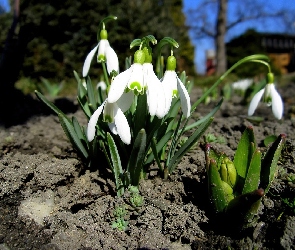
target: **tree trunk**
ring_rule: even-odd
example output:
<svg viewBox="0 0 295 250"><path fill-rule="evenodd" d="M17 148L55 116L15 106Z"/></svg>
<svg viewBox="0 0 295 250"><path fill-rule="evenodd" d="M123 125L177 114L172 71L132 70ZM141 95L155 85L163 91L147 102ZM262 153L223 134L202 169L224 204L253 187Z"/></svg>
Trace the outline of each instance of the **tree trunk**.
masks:
<svg viewBox="0 0 295 250"><path fill-rule="evenodd" d="M216 25L216 35L215 39L216 55L216 74L219 75L223 73L227 70L226 46L225 43L226 28L227 22L227 0L218 0L218 15Z"/></svg>
<svg viewBox="0 0 295 250"><path fill-rule="evenodd" d="M13 13L14 13L13 17L13 21L7 35L5 44L0 61L1 89L5 88L9 89L13 88L14 81L10 79L15 78L16 78L18 74L15 70L17 63L16 44L15 33L17 25L19 21L19 17L20 11L19 7L20 3L20 0L15 0L14 3Z"/></svg>

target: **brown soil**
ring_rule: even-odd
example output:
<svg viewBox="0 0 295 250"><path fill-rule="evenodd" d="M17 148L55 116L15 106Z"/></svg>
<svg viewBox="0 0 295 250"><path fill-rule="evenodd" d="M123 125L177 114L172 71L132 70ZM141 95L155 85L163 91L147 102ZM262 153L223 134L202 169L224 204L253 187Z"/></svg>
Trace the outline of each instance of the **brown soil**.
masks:
<svg viewBox="0 0 295 250"><path fill-rule="evenodd" d="M144 205L138 210L127 210L126 220L129 224L125 232L111 227L114 220L113 212L116 207L125 204L128 197L128 193L122 198L115 198L114 183L111 173L103 162L95 169L87 169L79 159L63 132L57 117L49 112L45 106L34 98L30 98L29 112L20 110L21 120L15 112L13 117L18 124L6 120L0 129L0 249L58 249L62 250L95 249L295 249L295 213L282 202L281 197L294 196L294 185L286 180L286 174L295 173L294 161L295 153L294 117L295 113L294 84L290 84L279 90L282 94L285 104L285 113L282 121L275 120L269 108L261 105L255 114L265 116L264 121L259 124L252 123L246 119L247 107L242 105L239 98L235 98L230 102L225 101L208 131L216 136L223 136L226 140L225 144L215 143L215 147L232 157L245 126L253 125L258 145L264 150L263 139L269 135L287 134L287 146L284 150L279 165L278 177L273 183L271 190L263 200L256 224L248 229L237 233L230 233L226 224L218 224L210 210L210 205L207 198L207 189L204 153L199 144L185 156L174 173L170 176L168 181L163 181L158 175L157 168L152 166L147 178L140 183L140 193L144 198ZM37 201L50 207L50 213L40 220L21 213L23 201ZM84 115L69 98L59 102L60 108L65 111L65 103L69 104L70 110L79 121L85 124ZM194 115L194 120L208 113L215 104L211 103L207 105L200 105ZM199 91L195 90L194 96L199 96Z"/></svg>

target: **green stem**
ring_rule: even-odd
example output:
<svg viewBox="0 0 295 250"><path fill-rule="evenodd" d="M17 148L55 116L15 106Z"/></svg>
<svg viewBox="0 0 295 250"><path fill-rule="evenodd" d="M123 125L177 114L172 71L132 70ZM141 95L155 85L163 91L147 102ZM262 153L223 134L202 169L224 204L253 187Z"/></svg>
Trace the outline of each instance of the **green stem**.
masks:
<svg viewBox="0 0 295 250"><path fill-rule="evenodd" d="M244 58L240 60L236 63L219 78L207 91L203 94L201 98L192 105L191 109L192 111L213 91L224 79L224 78L236 68L242 64L247 62L251 62L263 63L264 65L268 64L266 61L269 61L269 59L266 55L258 54L256 55L252 55ZM264 61L262 60L266 60ZM269 66L268 67L269 69Z"/></svg>
<svg viewBox="0 0 295 250"><path fill-rule="evenodd" d="M104 62L102 62L103 71L105 82L107 86L107 89L110 85L108 75L106 67L106 63Z"/></svg>

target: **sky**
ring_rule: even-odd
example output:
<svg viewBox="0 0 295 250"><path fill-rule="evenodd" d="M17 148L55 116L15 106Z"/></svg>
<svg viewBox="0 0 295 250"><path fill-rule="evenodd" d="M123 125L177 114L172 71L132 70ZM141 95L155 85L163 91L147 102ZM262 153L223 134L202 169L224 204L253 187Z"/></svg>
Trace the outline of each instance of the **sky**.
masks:
<svg viewBox="0 0 295 250"><path fill-rule="evenodd" d="M282 33L283 25L276 20L272 19L264 22L250 21L239 25L232 29L227 36L226 42L233 38L242 34L249 28L255 28L258 32L278 33ZM206 50L214 49L214 43L213 39L208 38L200 40L193 40L192 38L193 36L191 31L190 36L192 40L193 45L195 45L195 61L196 69L199 74L205 74L205 63L206 59L205 56ZM290 10L290 13L295 13L295 0L260 0L268 4L268 9L273 9L275 13L275 11L283 8ZM196 8L203 0L183 0L183 4L184 6L183 10L186 15L189 8ZM233 18L234 14L235 8L234 4L228 4L228 14L227 18L229 19ZM295 35L295 26L292 27L290 27L290 31ZM294 26L295 24L295 14L292 19ZM252 0L255 1L261 1L259 0ZM242 1L240 0L235 2ZM232 3L235 1L231 1Z"/></svg>
<svg viewBox="0 0 295 250"><path fill-rule="evenodd" d="M251 21L239 25L232 29L227 35L226 42L235 37L240 35L250 28L255 28L257 31L264 32L281 33L282 29L282 24L277 22L277 20L268 20L267 22L263 22ZM205 74L205 56L206 50L214 49L214 42L212 39L208 38L200 40L192 40L193 34L191 31L190 36L193 44L195 47L195 61L196 69L199 74ZM254 1L259 1L266 2L269 10L273 9L275 11L284 8L288 9L291 13L295 13L295 0L251 0ZM183 10L186 15L189 8L193 9L197 7L203 0L183 0ZM228 19L233 18L236 6L230 3L241 1L229 1L228 10ZM7 10L9 10L8 0L0 0L0 4ZM290 27L290 32L291 30L295 36L295 26ZM295 14L293 19L295 25ZM212 14L212 18L214 18L214 14Z"/></svg>

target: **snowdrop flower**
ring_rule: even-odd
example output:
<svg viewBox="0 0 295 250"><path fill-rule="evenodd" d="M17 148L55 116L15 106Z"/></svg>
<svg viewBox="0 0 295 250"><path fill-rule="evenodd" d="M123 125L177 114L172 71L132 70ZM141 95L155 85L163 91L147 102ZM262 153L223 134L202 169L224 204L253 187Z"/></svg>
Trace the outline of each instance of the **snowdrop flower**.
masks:
<svg viewBox="0 0 295 250"><path fill-rule="evenodd" d="M110 103L114 103L122 96L126 89L130 90L135 93L133 94L139 95L137 94L142 94L144 90L143 75L143 66L144 60L145 58L143 50L139 50L135 52L134 57L134 62L129 69L126 70L115 77L111 84L108 96L108 100Z"/></svg>
<svg viewBox="0 0 295 250"><path fill-rule="evenodd" d="M107 87L105 82L104 81L100 81L100 83L99 81L96 87L97 89L101 88L102 91L106 91Z"/></svg>
<svg viewBox="0 0 295 250"><path fill-rule="evenodd" d="M244 80L240 80L236 82L235 81L232 85L232 88L236 90L246 91L253 83L253 79L242 79Z"/></svg>
<svg viewBox="0 0 295 250"><path fill-rule="evenodd" d="M253 115L261 99L269 106L272 106L272 110L274 115L277 119L281 119L283 114L283 103L282 99L280 95L277 91L273 82L273 78L274 78L272 73L268 73L268 82L265 87L256 93L251 101L249 106L248 113L249 116Z"/></svg>
<svg viewBox="0 0 295 250"><path fill-rule="evenodd" d="M111 103L106 99L101 106L100 105L90 118L87 128L87 138L90 142L94 139L95 135L95 129L98 119L103 111L103 120L108 123L108 125L112 133L118 135L125 144L130 144L131 140L131 136L130 127L124 113L126 111L130 108L134 96L132 92L127 92L129 93L124 93L121 97L117 102Z"/></svg>
<svg viewBox="0 0 295 250"><path fill-rule="evenodd" d="M151 116L155 115L160 118L163 118L165 115L165 99L163 98L164 90L162 84L153 71L152 58L151 54L148 49L144 46L143 50L137 50L134 55L134 62L130 68L116 76L111 84L109 92L108 97L109 102L112 103L116 102L124 92L126 89L133 92L137 95L142 94L146 91L147 99L147 103L149 108L149 112Z"/></svg>
<svg viewBox="0 0 295 250"><path fill-rule="evenodd" d="M146 89L147 99L147 103L149 108L149 112L151 116L152 116L156 115L158 118L162 118L166 115L165 110L165 98L163 98L165 94L164 91L162 83L158 78L154 72L152 63L148 62L147 62L143 64L144 80L144 88Z"/></svg>
<svg viewBox="0 0 295 250"><path fill-rule="evenodd" d="M100 33L100 37L101 39L97 46L93 49L90 52L87 56L84 63L82 73L83 77L86 77L88 74L92 60L97 50L98 52L97 56L97 60L100 64L102 62L106 62L108 74L109 74L114 70L119 73L119 66L118 57L117 55L110 45L108 40L107 39L107 31L103 28Z"/></svg>
<svg viewBox="0 0 295 250"><path fill-rule="evenodd" d="M178 77L175 71L176 67L176 58L173 56L169 56L167 60L167 65L162 82L164 90L165 96L164 95L165 101L165 114L167 114L168 113L171 106L172 98L179 96L180 97L182 112L187 119L190 115L191 108L190 99L189 95L184 85Z"/></svg>

